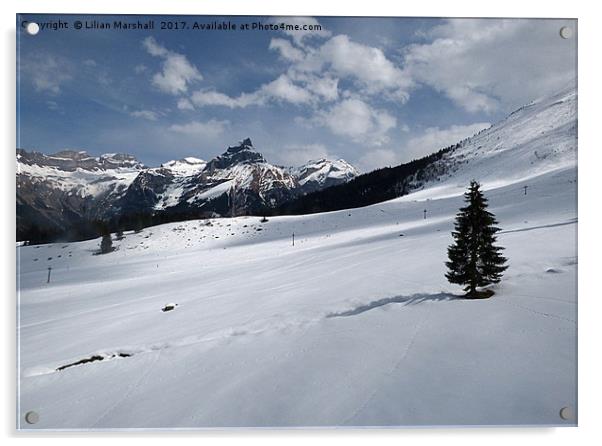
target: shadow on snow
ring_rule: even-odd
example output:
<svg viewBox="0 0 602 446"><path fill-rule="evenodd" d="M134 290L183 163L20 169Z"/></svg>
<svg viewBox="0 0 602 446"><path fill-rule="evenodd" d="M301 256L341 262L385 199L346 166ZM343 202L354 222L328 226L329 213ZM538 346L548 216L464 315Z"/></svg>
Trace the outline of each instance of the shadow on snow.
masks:
<svg viewBox="0 0 602 446"><path fill-rule="evenodd" d="M395 303L406 305L414 305L429 301L446 301L466 298L462 295L457 295L442 292L442 293L431 294L419 293L407 296L396 296L377 300L346 311L328 314L326 317L330 318L335 317L343 317L354 316L371 310L376 308Z"/></svg>

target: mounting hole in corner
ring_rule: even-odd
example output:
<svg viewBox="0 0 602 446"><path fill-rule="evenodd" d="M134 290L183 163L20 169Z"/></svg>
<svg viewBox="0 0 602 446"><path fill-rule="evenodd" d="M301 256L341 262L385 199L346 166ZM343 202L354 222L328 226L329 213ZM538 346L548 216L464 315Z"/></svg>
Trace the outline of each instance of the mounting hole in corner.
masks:
<svg viewBox="0 0 602 446"><path fill-rule="evenodd" d="M40 29L38 24L34 22L29 22L26 26L26 32L30 35L35 35L39 33Z"/></svg>
<svg viewBox="0 0 602 446"><path fill-rule="evenodd" d="M25 421L29 424L36 424L39 420L39 415L37 412L33 411L30 411L25 414Z"/></svg>
<svg viewBox="0 0 602 446"><path fill-rule="evenodd" d="M572 410L572 408L567 406L562 408L559 413L560 417L564 420L573 420L574 418L574 414Z"/></svg>
<svg viewBox="0 0 602 446"><path fill-rule="evenodd" d="M569 26L565 26L561 28L559 32L561 37L564 39L569 39L572 37L573 33L572 28L568 27Z"/></svg>

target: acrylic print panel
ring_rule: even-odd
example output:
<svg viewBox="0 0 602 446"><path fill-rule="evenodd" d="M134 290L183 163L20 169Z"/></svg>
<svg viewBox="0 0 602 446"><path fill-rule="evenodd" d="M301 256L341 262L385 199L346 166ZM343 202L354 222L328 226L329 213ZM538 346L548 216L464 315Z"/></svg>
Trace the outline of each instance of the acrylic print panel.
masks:
<svg viewBox="0 0 602 446"><path fill-rule="evenodd" d="M226 428L231 427L387 427L461 425L576 425L577 125L576 59L577 21L570 19L469 19L324 17L93 16L24 14L17 16L17 91L18 429Z"/></svg>

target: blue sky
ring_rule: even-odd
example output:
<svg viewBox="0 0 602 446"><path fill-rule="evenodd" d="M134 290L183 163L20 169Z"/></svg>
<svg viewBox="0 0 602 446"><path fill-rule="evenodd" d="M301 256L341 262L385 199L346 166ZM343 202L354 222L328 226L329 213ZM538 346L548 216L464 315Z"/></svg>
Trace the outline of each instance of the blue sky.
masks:
<svg viewBox="0 0 602 446"><path fill-rule="evenodd" d="M313 17L76 16L22 15L17 19L42 23L60 20L70 23L70 29L44 30L31 37L18 25L18 147L50 153L67 148L85 150L94 155L113 152L131 153L149 166L188 156L210 159L247 136L270 162L296 166L316 157L344 158L364 171L417 158L462 139L499 120L519 106L575 82L576 39L560 39L559 30L562 26L577 26L572 20L499 20ZM185 20L187 24L229 21L238 25L252 22L320 25L321 31L244 31L72 29L74 21L141 21L153 19L157 28L162 20Z"/></svg>

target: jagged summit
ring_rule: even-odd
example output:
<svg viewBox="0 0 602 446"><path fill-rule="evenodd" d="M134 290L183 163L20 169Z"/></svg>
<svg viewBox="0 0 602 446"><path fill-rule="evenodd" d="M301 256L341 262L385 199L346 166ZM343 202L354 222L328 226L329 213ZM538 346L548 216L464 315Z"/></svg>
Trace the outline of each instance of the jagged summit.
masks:
<svg viewBox="0 0 602 446"><path fill-rule="evenodd" d="M239 142L239 145L235 146L229 146L226 152L227 153L237 153L243 151L251 151L255 152L256 151L254 147L250 138L245 138L244 140Z"/></svg>
<svg viewBox="0 0 602 446"><path fill-rule="evenodd" d="M231 146L221 155L215 158L208 163L207 168L211 170L227 168L237 164L248 163L262 163L266 161L262 154L256 151L252 144L251 138L246 138L236 146Z"/></svg>

